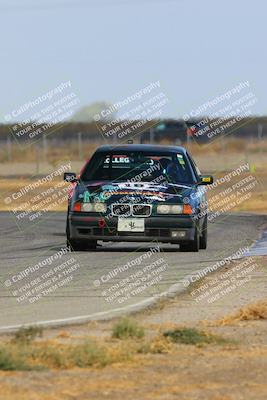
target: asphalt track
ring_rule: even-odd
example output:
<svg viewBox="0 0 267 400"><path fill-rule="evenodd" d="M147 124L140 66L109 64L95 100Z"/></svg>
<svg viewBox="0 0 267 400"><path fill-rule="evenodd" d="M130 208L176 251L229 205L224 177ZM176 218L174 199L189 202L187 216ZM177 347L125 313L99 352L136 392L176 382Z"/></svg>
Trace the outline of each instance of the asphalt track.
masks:
<svg viewBox="0 0 267 400"><path fill-rule="evenodd" d="M164 244L160 245L160 252L156 252L147 260L144 256L151 247L157 246L157 243L101 243L97 250L89 252L68 253L62 256L59 261L41 267L33 273L22 272L57 253L65 246L65 213L50 213L43 219L25 231L20 230L9 212L0 212L0 244L1 248L0 269L1 288L0 293L0 332L23 325L33 324L52 325L86 321L90 319L106 318L145 306L155 300L161 294L170 291L185 290L184 278L192 272L210 266L243 248L249 246L259 237L260 231L266 223L267 217L260 215L240 214L224 215L221 219L216 219L209 224L208 237L208 249L195 253L179 252L179 246ZM164 269L146 278L151 283L143 290L137 291L139 286L134 286L138 279L143 279L138 275L142 269L144 279L144 268L152 264L156 266L150 269L149 273L164 265ZM54 273L57 267L63 263L67 263L63 277ZM129 261L133 261L128 269L114 275L114 271L119 266L125 266ZM28 296L29 290L35 290L35 302L31 300L34 295ZM124 289L123 295L118 296L118 287ZM44 295L37 299L37 293ZM52 268L54 276L49 276Z"/></svg>

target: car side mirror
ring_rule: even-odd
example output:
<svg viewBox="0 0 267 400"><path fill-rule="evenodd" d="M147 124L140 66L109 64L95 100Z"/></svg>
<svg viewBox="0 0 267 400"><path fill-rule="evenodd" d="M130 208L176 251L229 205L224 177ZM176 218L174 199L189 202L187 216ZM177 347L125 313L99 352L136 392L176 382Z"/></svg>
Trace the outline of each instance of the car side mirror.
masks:
<svg viewBox="0 0 267 400"><path fill-rule="evenodd" d="M211 175L201 175L200 178L200 182L199 180L198 185L208 185L213 183L213 176Z"/></svg>
<svg viewBox="0 0 267 400"><path fill-rule="evenodd" d="M69 182L76 182L77 180L76 173L71 172L68 172L64 173L64 181Z"/></svg>

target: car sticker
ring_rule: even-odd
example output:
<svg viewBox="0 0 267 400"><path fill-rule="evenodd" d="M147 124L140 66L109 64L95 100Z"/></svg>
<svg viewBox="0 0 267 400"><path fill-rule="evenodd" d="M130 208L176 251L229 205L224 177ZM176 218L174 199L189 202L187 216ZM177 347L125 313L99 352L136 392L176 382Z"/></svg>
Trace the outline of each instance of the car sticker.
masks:
<svg viewBox="0 0 267 400"><path fill-rule="evenodd" d="M179 154L177 154L177 158L179 163L184 170L185 170L185 161L183 157L183 155Z"/></svg>
<svg viewBox="0 0 267 400"><path fill-rule="evenodd" d="M79 197L83 199L83 202L91 202L91 198L93 194L91 194L87 189L85 192L79 195Z"/></svg>

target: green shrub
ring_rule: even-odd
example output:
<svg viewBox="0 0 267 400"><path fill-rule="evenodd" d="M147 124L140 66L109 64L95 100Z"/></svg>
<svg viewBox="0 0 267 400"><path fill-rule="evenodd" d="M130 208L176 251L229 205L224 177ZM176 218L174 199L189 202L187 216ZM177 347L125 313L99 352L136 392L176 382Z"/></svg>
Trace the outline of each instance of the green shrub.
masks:
<svg viewBox="0 0 267 400"><path fill-rule="evenodd" d="M167 331L163 333L164 337L167 337L171 339L174 343L190 344L194 345L207 343L211 343L218 344L223 343L226 341L222 338L211 335L208 335L204 332L198 330L194 328L179 328L181 329L176 329Z"/></svg>
<svg viewBox="0 0 267 400"><path fill-rule="evenodd" d="M143 327L139 326L136 322L126 317L124 317L113 327L112 336L114 338L122 339L135 338L142 338L144 335L144 331Z"/></svg>
<svg viewBox="0 0 267 400"><path fill-rule="evenodd" d="M75 346L71 354L71 359L75 366L80 367L86 367L95 365L98 366L105 366L110 363L110 358L107 353L107 352L104 348L99 346L92 342L87 341L80 345Z"/></svg>

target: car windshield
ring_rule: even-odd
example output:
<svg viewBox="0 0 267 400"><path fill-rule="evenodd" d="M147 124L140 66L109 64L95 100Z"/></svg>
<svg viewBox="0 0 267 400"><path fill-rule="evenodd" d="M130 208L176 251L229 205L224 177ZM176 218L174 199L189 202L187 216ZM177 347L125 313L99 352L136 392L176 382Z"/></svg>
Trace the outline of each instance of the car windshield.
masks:
<svg viewBox="0 0 267 400"><path fill-rule="evenodd" d="M100 152L95 154L85 168L81 176L81 181L102 180L121 182L150 182L159 183L167 182L176 184L183 183L191 184L196 182L192 169L186 157L181 153L155 153L151 154L148 152L128 152L108 153Z"/></svg>

